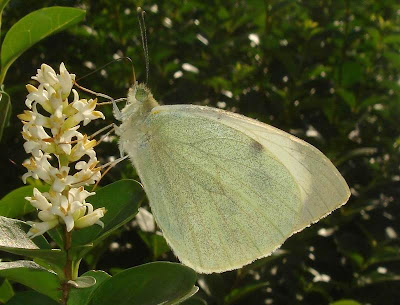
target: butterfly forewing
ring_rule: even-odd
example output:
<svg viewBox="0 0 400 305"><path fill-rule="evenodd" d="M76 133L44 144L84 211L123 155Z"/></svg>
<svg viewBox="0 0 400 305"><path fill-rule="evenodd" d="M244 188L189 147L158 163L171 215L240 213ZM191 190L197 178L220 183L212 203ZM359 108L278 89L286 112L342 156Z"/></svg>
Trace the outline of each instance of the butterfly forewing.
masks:
<svg viewBox="0 0 400 305"><path fill-rule="evenodd" d="M350 190L345 180L329 159L321 152L313 146L302 140L274 127L240 115L212 108L196 106L177 105L175 106L170 106L169 111L181 111L193 113L195 115L202 116L229 126L247 135L255 140L268 150L286 167L295 179L301 191L302 205L294 232L299 231L329 214L334 210L347 202L350 195Z"/></svg>

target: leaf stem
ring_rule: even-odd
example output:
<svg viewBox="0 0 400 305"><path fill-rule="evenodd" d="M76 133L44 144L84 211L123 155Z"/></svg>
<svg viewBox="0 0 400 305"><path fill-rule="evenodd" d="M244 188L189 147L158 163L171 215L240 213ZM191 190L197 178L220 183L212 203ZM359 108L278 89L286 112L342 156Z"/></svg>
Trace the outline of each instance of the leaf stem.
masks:
<svg viewBox="0 0 400 305"><path fill-rule="evenodd" d="M60 304L63 305L67 305L67 302L71 285L67 281L72 280L73 272L72 268L73 266L69 251L71 247L72 239L72 232L68 232L65 226L65 236L64 249L67 254L67 258L64 270L65 281L62 285L62 299Z"/></svg>

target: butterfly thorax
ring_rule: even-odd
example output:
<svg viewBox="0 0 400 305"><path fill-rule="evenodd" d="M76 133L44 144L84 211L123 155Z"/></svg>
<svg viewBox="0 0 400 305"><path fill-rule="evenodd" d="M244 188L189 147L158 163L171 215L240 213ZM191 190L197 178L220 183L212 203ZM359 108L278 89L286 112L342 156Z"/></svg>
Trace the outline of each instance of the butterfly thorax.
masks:
<svg viewBox="0 0 400 305"><path fill-rule="evenodd" d="M130 88L128 92L127 102L125 106L121 111L121 117L122 123L119 127L117 133L120 137L120 149L124 152L132 151L135 148L131 146L139 142L138 138L145 136L148 132L148 128L146 126L146 120L154 107L159 105L148 88L143 84L136 84Z"/></svg>

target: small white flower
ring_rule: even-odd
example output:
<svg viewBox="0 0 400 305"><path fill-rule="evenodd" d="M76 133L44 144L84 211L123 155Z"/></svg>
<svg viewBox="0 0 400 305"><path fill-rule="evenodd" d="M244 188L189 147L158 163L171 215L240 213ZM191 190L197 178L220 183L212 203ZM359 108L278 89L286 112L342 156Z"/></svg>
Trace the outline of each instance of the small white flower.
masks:
<svg viewBox="0 0 400 305"><path fill-rule="evenodd" d="M47 83L44 83L43 85L46 90L49 97L49 103L52 109L50 113L51 113L61 105L63 104L63 101L59 92L54 89L55 88L51 86Z"/></svg>
<svg viewBox="0 0 400 305"><path fill-rule="evenodd" d="M35 157L39 158L41 156L40 151L42 151L46 153L50 153L54 152L54 143L51 142L51 137L47 134L42 126L32 125L28 123L23 126L22 136L26 141L24 144L24 148L27 153L31 153Z"/></svg>
<svg viewBox="0 0 400 305"><path fill-rule="evenodd" d="M58 223L59 223L57 219L54 219L54 220L42 222L26 222L31 225L31 227L27 234L30 238L33 238L40 235L44 234L44 233L58 225Z"/></svg>
<svg viewBox="0 0 400 305"><path fill-rule="evenodd" d="M100 118L105 119L104 115L100 112L94 110L96 106L97 102L97 99L91 99L88 101L85 99L81 99L77 101L76 101L71 105L79 112L74 115L75 120L80 122L83 121L83 125L85 126L90 122L93 120Z"/></svg>
<svg viewBox="0 0 400 305"><path fill-rule="evenodd" d="M78 125L64 132L59 138L58 143L58 147L67 155L71 155L72 146L72 142L73 142L72 138L76 138L77 141L78 139L78 143L82 142L80 140L84 138L84 135L83 135L79 132L76 130L80 127Z"/></svg>
<svg viewBox="0 0 400 305"><path fill-rule="evenodd" d="M52 189L56 192L60 193L68 186L72 184L74 180L73 177L68 175L70 168L66 166L63 166L59 169L53 168L52 173L51 173L54 178L53 184L52 185Z"/></svg>
<svg viewBox="0 0 400 305"><path fill-rule="evenodd" d="M26 179L31 176L35 179L40 179L48 183L52 182L51 172L53 168L49 162L47 161L50 157L49 153L44 155L42 151L39 151L38 156L39 157L31 157L29 161L25 161L22 165L28 169L27 173L23 175L22 179L23 179L24 183L26 183Z"/></svg>
<svg viewBox="0 0 400 305"><path fill-rule="evenodd" d="M50 116L51 124L51 130L53 137L59 137L60 135L61 128L63 125L66 117L63 113L63 105L59 105L54 111L54 113Z"/></svg>
<svg viewBox="0 0 400 305"><path fill-rule="evenodd" d="M89 185L94 184L98 181L99 181L101 177L100 168L95 166L99 163L95 157L94 159L90 159L89 162L81 161L76 163L75 168L80 171L73 175L73 176L75 180L74 186L76 187L84 185Z"/></svg>
<svg viewBox="0 0 400 305"><path fill-rule="evenodd" d="M44 126L38 125L33 125L25 124L23 130L24 131L29 135L30 135L31 139L33 139L37 141L41 141L45 139L49 139L51 138L46 132L43 127Z"/></svg>
<svg viewBox="0 0 400 305"><path fill-rule="evenodd" d="M41 221L46 222L51 221L57 219L58 221L58 219L57 215L55 215L48 210L44 211L39 211L38 216L38 217Z"/></svg>
<svg viewBox="0 0 400 305"><path fill-rule="evenodd" d="M77 201L83 203L81 204L85 204L85 200L86 198L95 194L95 192L89 192L85 190L83 186L82 186L78 188L71 188L68 194L68 199L70 202Z"/></svg>
<svg viewBox="0 0 400 305"><path fill-rule="evenodd" d="M64 63L61 63L60 66L60 75L57 76L61 87L62 98L64 99L69 96L70 93L74 82L75 80L75 76L74 74L70 74L66 69Z"/></svg>
<svg viewBox="0 0 400 305"><path fill-rule="evenodd" d="M75 223L75 227L79 229L90 226L94 224L98 224L99 225L103 228L104 227L104 223L99 220L99 219L103 217L106 211L105 208L98 208L92 212L78 219Z"/></svg>
<svg viewBox="0 0 400 305"><path fill-rule="evenodd" d="M58 79L56 73L51 67L46 64L42 64L40 69L37 70L37 75L32 77L32 79L36 80L40 83L47 83L52 86L58 84Z"/></svg>
<svg viewBox="0 0 400 305"><path fill-rule="evenodd" d="M36 208L43 211L50 209L52 206L48 201L37 188L34 188L33 191L33 196L31 197L25 197L26 201L27 200Z"/></svg>
<svg viewBox="0 0 400 305"><path fill-rule="evenodd" d="M40 84L38 88L35 87L31 85L27 85L26 87L29 93L25 102L26 106L30 109L32 108L32 103L35 101L41 105L47 112L51 113L51 107L49 101L49 95L43 84Z"/></svg>
<svg viewBox="0 0 400 305"><path fill-rule="evenodd" d="M93 148L96 144L96 140L89 140L88 137L84 137L80 139L80 140L72 149L69 156L69 160L72 162L76 161L80 159L85 155L88 155L90 159L94 159L96 158L96 154Z"/></svg>

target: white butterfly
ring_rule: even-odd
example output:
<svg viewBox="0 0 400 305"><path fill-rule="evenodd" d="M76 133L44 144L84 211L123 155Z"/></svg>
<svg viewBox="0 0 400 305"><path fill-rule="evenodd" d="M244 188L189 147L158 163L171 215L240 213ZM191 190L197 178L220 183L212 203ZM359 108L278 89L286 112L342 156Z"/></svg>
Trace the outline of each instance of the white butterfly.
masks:
<svg viewBox="0 0 400 305"><path fill-rule="evenodd" d="M148 197L153 214L167 241L182 263L201 273L222 272L239 268L256 260L269 255L293 234L316 222L347 202L351 193L344 179L328 158L313 146L285 132L247 117L214 108L191 105L160 106L145 85L136 83L129 91L127 104L120 113L121 124L117 130L120 137L120 149L129 155L138 173Z"/></svg>

